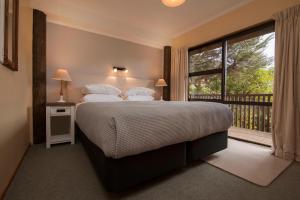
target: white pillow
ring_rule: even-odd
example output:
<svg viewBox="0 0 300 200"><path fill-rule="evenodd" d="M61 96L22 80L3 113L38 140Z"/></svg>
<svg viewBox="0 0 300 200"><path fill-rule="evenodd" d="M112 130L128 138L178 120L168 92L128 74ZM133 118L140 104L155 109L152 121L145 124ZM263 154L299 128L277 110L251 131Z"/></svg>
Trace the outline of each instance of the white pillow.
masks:
<svg viewBox="0 0 300 200"><path fill-rule="evenodd" d="M137 95L133 96L128 96L127 99L129 101L153 101L154 100L153 96L148 96L150 95L146 96Z"/></svg>
<svg viewBox="0 0 300 200"><path fill-rule="evenodd" d="M112 95L98 94L88 94L86 95L82 98L83 103L84 102L113 102L122 101L124 100L120 97L116 95Z"/></svg>
<svg viewBox="0 0 300 200"><path fill-rule="evenodd" d="M117 95L121 94L121 90L111 85L105 84L89 84L91 85L87 85L82 89L82 93L85 94L100 94L113 95Z"/></svg>
<svg viewBox="0 0 300 200"><path fill-rule="evenodd" d="M144 96L153 96L155 92L153 89L142 87L134 87L136 88L132 88L127 91L126 95L129 96L133 96L137 95Z"/></svg>

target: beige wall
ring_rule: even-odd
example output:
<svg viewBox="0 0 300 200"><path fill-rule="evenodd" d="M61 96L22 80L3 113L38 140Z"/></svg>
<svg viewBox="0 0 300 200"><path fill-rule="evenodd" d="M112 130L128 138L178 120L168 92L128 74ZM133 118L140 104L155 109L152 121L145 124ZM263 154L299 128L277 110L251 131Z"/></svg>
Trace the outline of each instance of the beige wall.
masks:
<svg viewBox="0 0 300 200"><path fill-rule="evenodd" d="M213 20L183 35L179 37L174 39L172 45L175 47L189 47L204 43L223 36L246 28L263 22L272 19L272 15L277 12L293 5L300 3L300 0L254 0L248 4L228 13Z"/></svg>
<svg viewBox="0 0 300 200"><path fill-rule="evenodd" d="M80 90L85 84L98 83L108 83L116 86L123 90L129 87L136 86L142 86L153 87L154 81L162 76L163 72L162 62L163 58L163 52L162 50L104 36L52 23L47 23L47 97L48 101L54 101L58 100L59 86L59 82L51 79L56 69L62 67L67 68L73 81L68 84L67 97L68 100L78 102L81 97ZM113 65L124 66L129 70L126 76L116 76L112 71ZM156 90L159 92L162 90Z"/></svg>
<svg viewBox="0 0 300 200"><path fill-rule="evenodd" d="M1 94L0 101L0 174L0 198L8 184L16 169L29 144L29 130L30 126L29 123L30 119L28 111L31 107L32 81L31 75L32 69L32 9L23 6L22 1L20 6L19 27L19 72L14 72L1 65L0 66L0 90Z"/></svg>

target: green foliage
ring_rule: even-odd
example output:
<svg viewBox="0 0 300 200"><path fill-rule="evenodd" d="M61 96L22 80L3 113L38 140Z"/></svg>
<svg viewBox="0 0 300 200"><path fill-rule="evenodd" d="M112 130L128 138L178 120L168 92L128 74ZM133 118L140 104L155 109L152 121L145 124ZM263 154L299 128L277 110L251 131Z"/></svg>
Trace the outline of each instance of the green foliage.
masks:
<svg viewBox="0 0 300 200"><path fill-rule="evenodd" d="M221 45L215 46L216 45L203 49L201 49L201 52L194 55L190 56L190 72L203 71L212 69L221 68L222 66L222 50Z"/></svg>
<svg viewBox="0 0 300 200"><path fill-rule="evenodd" d="M274 72L273 68L267 69L260 68L262 69L258 69L253 72L249 73L245 72L236 73L232 73L228 76L227 77L227 93L230 94L265 94L272 93L273 84L273 78Z"/></svg>
<svg viewBox="0 0 300 200"><path fill-rule="evenodd" d="M221 90L221 76L219 75L215 75L211 76L205 76L197 77L191 80L193 84L189 84L189 90L191 94L220 94Z"/></svg>
<svg viewBox="0 0 300 200"><path fill-rule="evenodd" d="M246 94L272 93L273 83L274 67L272 65L273 58L267 56L264 52L270 41L274 38L274 34L267 34L269 35L256 37L240 41L228 41L227 72L227 82L226 89L228 94ZM202 50L201 52L190 56L190 72L201 71L212 69L221 68L221 60L222 50L220 46L213 46ZM190 78L190 84L189 86L191 94L220 94L221 88L221 75L214 75L212 76L202 76Z"/></svg>

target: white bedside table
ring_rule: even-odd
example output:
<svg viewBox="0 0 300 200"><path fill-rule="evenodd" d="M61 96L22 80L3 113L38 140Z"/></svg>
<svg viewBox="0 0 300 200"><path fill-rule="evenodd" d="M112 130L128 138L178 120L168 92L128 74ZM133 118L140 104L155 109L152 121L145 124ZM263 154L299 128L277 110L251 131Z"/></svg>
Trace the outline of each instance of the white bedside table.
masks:
<svg viewBox="0 0 300 200"><path fill-rule="evenodd" d="M54 102L56 103L47 103L46 106L46 148L50 148L52 144L64 143L69 142L73 145L75 141L74 136L74 130L75 108L75 103L65 102L67 103L60 103Z"/></svg>

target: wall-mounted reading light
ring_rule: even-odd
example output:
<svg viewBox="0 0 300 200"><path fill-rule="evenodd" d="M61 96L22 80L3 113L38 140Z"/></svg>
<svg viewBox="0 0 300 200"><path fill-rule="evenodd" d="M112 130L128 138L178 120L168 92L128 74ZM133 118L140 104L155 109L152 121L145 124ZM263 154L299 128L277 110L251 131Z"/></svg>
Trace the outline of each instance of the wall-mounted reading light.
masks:
<svg viewBox="0 0 300 200"><path fill-rule="evenodd" d="M119 71L121 71L127 73L128 71L129 70L124 67L119 67L115 66L114 68L113 66L113 72L115 72L115 73Z"/></svg>

